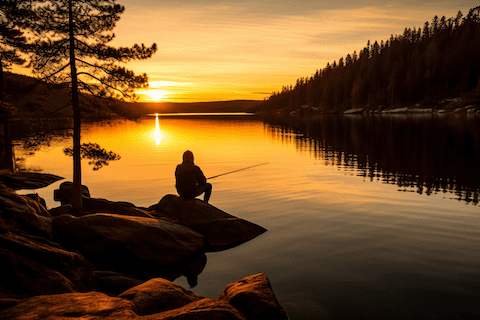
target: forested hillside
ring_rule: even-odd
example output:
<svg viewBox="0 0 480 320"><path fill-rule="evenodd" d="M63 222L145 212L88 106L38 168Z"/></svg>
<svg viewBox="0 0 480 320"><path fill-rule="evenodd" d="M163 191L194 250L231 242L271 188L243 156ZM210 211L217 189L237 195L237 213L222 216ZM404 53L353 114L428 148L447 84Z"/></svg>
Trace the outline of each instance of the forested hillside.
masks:
<svg viewBox="0 0 480 320"><path fill-rule="evenodd" d="M475 7L465 16L459 11L456 17L448 18L435 16L431 22L426 22L423 28L406 28L402 35L393 35L387 40L369 42L359 53L348 54L318 71L311 77L299 78L294 86L284 86L281 92L277 92L264 101L261 110L268 111L283 109L287 111L296 110L302 106L322 112L336 113L353 108L364 108L368 110L383 110L389 108L420 104L425 107L436 108L440 100L461 97L464 104L478 104L480 100L480 24L479 14L480 7Z"/></svg>

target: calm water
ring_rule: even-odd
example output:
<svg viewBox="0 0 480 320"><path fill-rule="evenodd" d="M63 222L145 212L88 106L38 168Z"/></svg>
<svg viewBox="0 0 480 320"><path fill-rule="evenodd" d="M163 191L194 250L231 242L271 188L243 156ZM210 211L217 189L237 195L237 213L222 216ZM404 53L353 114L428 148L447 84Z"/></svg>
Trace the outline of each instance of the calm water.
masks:
<svg viewBox="0 0 480 320"><path fill-rule="evenodd" d="M156 203L166 194L174 193L174 171L186 148L194 152L196 161L207 177L264 162L268 164L213 179L211 204L229 213L256 223L268 229L266 233L247 243L226 251L207 254L207 265L192 292L216 299L227 284L261 271L267 274L277 297L291 319L455 319L479 318L480 312L480 209L478 205L480 138L478 118L384 117L351 117L269 119L264 122L251 117L201 117L191 118L159 117L157 131L155 116L138 122L86 125L82 142L94 142L121 155L121 159L95 172L84 161L82 182L89 187L92 196L117 201L129 201L138 206L149 206ZM47 149L36 152L23 163L26 167L71 178L72 160L61 151L70 141L56 141ZM58 205L53 199L53 191L60 182L38 192L51 208ZM188 289L187 279L181 278L175 281Z"/></svg>

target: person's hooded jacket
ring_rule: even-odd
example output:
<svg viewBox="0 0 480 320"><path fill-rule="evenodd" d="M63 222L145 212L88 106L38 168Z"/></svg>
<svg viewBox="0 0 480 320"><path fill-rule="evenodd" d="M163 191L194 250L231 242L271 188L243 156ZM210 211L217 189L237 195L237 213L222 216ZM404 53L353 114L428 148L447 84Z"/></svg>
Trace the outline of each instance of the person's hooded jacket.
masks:
<svg viewBox="0 0 480 320"><path fill-rule="evenodd" d="M175 173L176 181L176 188L179 195L183 198L194 198L202 193L201 187L206 184L206 179L201 169L197 166L194 163L193 153L186 151L183 156L183 160L182 164L177 165Z"/></svg>

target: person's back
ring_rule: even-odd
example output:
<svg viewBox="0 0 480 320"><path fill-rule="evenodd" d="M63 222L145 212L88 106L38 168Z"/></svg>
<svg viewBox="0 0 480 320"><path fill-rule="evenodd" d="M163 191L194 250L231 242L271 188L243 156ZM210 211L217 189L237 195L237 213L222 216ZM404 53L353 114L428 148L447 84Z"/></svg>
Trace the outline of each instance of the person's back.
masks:
<svg viewBox="0 0 480 320"><path fill-rule="evenodd" d="M208 202L211 192L212 187L211 184L206 182L206 179L201 169L197 166L194 163L193 153L190 151L186 151L183 156L183 162L176 167L175 175L176 179L176 188L179 195L183 198L189 199L194 198L200 195L205 191L204 201Z"/></svg>

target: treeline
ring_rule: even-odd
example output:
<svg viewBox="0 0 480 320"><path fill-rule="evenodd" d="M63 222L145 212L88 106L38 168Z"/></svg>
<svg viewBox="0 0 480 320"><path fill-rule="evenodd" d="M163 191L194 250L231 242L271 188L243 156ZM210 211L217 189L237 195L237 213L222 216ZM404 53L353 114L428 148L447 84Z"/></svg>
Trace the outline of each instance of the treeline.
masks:
<svg viewBox="0 0 480 320"><path fill-rule="evenodd" d="M391 36L388 41L374 42L368 41L366 47L358 53L349 54L319 70L311 77L297 79L295 86L284 86L281 92L277 92L264 101L261 109L265 111L282 109L293 110L305 105L316 108L322 112L341 112L351 108L381 109L419 103L432 107L441 99L461 96L470 101L480 101L480 6L470 10L465 18L460 10L456 17L448 18L435 16L431 23L426 22L423 28L406 28L402 35Z"/></svg>

